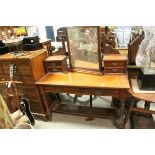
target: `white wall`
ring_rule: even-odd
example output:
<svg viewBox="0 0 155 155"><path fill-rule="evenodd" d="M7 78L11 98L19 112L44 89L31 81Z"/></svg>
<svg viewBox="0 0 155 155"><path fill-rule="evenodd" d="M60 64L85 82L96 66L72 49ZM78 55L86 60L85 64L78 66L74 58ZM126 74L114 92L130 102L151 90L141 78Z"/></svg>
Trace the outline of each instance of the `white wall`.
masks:
<svg viewBox="0 0 155 155"><path fill-rule="evenodd" d="M46 39L47 38L45 26L36 26L38 27L39 37L42 39Z"/></svg>
<svg viewBox="0 0 155 155"><path fill-rule="evenodd" d="M28 35L29 36L39 35L40 38L43 39L47 38L45 27L46 26L30 26L26 27Z"/></svg>
<svg viewBox="0 0 155 155"><path fill-rule="evenodd" d="M35 36L33 35L38 34L38 30L36 26L27 26L26 29L29 37L30 36Z"/></svg>

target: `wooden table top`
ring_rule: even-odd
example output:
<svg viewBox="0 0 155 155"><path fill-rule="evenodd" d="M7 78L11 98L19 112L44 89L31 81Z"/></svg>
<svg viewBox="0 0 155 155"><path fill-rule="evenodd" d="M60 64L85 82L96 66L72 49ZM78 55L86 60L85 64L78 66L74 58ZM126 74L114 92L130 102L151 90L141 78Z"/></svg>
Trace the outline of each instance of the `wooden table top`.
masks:
<svg viewBox="0 0 155 155"><path fill-rule="evenodd" d="M48 73L43 76L36 84L41 85L59 86L67 86L84 87L104 88L113 89L128 89L130 88L129 84L128 77L127 75L96 75L88 74L73 72L70 72L66 73Z"/></svg>
<svg viewBox="0 0 155 155"><path fill-rule="evenodd" d="M42 50L31 51L27 51L24 53L19 53L19 57L17 54L16 58L14 58L14 55L10 53L4 54L5 55L0 55L0 60L8 60L8 61L13 59L32 59L36 56L40 54L45 52L46 51L48 50L44 49L40 49Z"/></svg>
<svg viewBox="0 0 155 155"><path fill-rule="evenodd" d="M47 61L61 61L65 59L67 57L64 55L59 55L55 56L50 56L43 61L49 62Z"/></svg>
<svg viewBox="0 0 155 155"><path fill-rule="evenodd" d="M118 54L105 54L103 58L103 61L126 61L128 59L127 56L122 55Z"/></svg>

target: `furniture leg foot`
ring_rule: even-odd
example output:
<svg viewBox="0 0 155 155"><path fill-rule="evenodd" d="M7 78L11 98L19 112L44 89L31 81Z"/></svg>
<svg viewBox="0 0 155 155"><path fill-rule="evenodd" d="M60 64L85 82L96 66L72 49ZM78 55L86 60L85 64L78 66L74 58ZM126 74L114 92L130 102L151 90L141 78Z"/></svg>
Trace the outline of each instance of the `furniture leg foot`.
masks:
<svg viewBox="0 0 155 155"><path fill-rule="evenodd" d="M116 119L114 123L116 127L120 129L124 129L125 127L125 126L124 122L120 119Z"/></svg>

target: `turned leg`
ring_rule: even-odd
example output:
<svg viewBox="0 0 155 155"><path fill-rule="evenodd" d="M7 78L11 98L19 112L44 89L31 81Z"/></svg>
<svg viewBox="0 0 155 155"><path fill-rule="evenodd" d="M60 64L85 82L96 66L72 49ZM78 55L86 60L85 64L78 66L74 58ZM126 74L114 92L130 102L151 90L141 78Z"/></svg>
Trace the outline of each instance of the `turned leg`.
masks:
<svg viewBox="0 0 155 155"><path fill-rule="evenodd" d="M120 110L119 115L120 113L119 117L115 122L116 127L120 129L124 129L125 128L124 119L124 115L125 105L125 101L121 101L120 103L120 107L119 112Z"/></svg>
<svg viewBox="0 0 155 155"><path fill-rule="evenodd" d="M47 119L50 120L52 120L52 118L51 114L49 110L48 102L46 96L46 94L45 94L43 86L38 86L40 95L42 98L43 102L43 106L45 110L45 114Z"/></svg>
<svg viewBox="0 0 155 155"><path fill-rule="evenodd" d="M119 108L119 112L118 115L119 113L119 117L120 118L116 119L115 124L117 128L124 129L125 127L124 121L125 111L125 107L126 95L126 91L122 90L120 91L120 95L118 99L119 99L120 103L120 107L115 107L118 108Z"/></svg>
<svg viewBox="0 0 155 155"><path fill-rule="evenodd" d="M150 102L146 101L145 100L144 108L148 110L150 109ZM153 115L149 114L145 114L146 117L151 117Z"/></svg>
<svg viewBox="0 0 155 155"><path fill-rule="evenodd" d="M137 101L137 99L136 98L132 98L132 100L129 108L124 120L124 125L126 125L126 123L127 123L130 116L131 116L131 112L133 107ZM131 124L132 124L132 123L131 122Z"/></svg>

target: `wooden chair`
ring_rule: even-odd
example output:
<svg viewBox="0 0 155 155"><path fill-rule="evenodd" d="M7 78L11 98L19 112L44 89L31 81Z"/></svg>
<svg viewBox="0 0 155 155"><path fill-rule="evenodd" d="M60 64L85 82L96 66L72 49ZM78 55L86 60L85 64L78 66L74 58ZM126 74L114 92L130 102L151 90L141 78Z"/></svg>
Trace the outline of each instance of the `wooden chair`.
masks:
<svg viewBox="0 0 155 155"><path fill-rule="evenodd" d="M133 117L132 113L134 112L146 114L147 117L150 114L155 114L155 111L154 110L150 110L150 105L151 103L155 103L155 93L134 93L131 87L128 91L131 96L132 96L132 100L128 111L125 117L124 123L126 124L128 121L130 117L131 121L131 128L134 128ZM142 100L146 102L145 103L144 108L137 107L136 105L138 100Z"/></svg>

